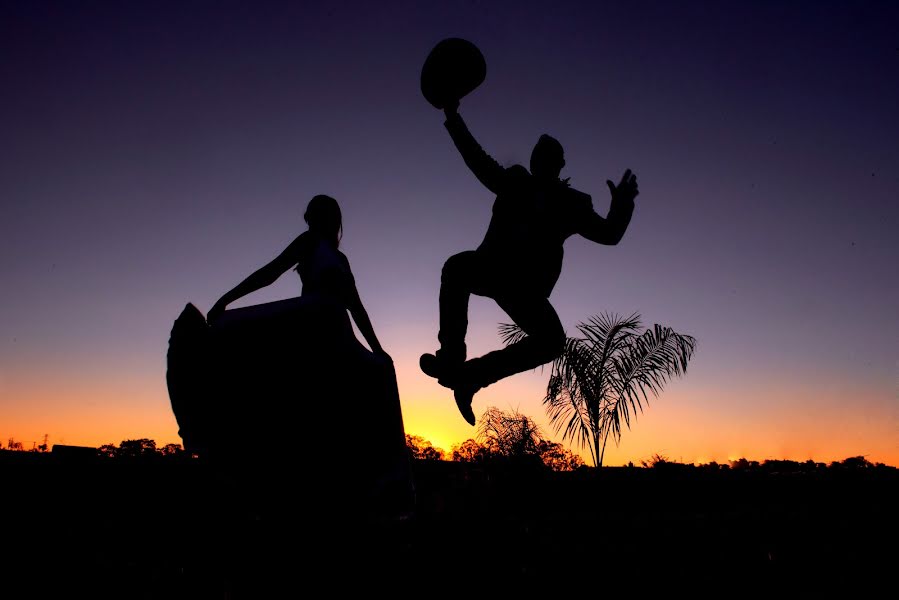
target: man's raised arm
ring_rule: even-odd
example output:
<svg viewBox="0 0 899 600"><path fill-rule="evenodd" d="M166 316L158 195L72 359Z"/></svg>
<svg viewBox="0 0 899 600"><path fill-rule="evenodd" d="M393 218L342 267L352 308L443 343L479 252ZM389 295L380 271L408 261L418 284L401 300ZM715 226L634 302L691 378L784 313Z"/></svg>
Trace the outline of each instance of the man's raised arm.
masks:
<svg viewBox="0 0 899 600"><path fill-rule="evenodd" d="M457 111L457 106L452 106L445 109L446 118L445 125L452 139L467 165L481 183L494 193L498 195L505 173L505 169L484 151L469 131L461 116Z"/></svg>
<svg viewBox="0 0 899 600"><path fill-rule="evenodd" d="M578 233L589 240L606 245L616 245L622 238L630 222L634 208L634 200L638 193L636 177L628 168L617 187L611 181L607 181L612 197L611 206L606 219L592 211L582 222Z"/></svg>

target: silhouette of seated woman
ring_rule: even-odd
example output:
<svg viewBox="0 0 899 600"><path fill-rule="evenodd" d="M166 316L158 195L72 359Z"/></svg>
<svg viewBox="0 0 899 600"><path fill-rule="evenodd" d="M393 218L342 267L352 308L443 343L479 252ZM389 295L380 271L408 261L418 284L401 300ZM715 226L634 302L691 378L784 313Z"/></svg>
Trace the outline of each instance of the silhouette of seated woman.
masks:
<svg viewBox="0 0 899 600"><path fill-rule="evenodd" d="M222 317L227 306L238 299L273 283L288 270L295 268L302 281L302 298L308 302L331 303L348 310L373 353L383 361L392 362L390 357L383 349L375 333L368 314L359 296L347 257L338 249L342 234L342 216L337 200L325 195L317 195L310 202L303 217L310 229L300 235L276 258L255 272L219 299L208 313L207 319L211 325ZM345 339L349 335L355 340L350 323L344 318L340 328L333 332L334 336Z"/></svg>
<svg viewBox="0 0 899 600"><path fill-rule="evenodd" d="M381 497L398 486L402 494L409 488L408 457L394 367L391 359L380 344L358 292L347 257L338 249L342 234L342 216L337 200L320 194L310 201L304 216L308 228L274 259L219 298L208 314L213 395L220 400L224 414L214 439L250 436L252 445L270 450L273 442L287 444L277 449L282 455L293 455L302 443L305 473L316 471L320 477L332 477L329 471L334 462L315 460L317 449L328 447L329 458L350 461L357 469L353 485L362 485ZM301 297L227 311L226 306L240 298L269 285L290 269L296 269L302 281ZM334 449L333 432L326 423L341 414L341 435L354 442ZM356 339L348 312L369 345L371 352ZM358 448L367 450L360 457Z"/></svg>

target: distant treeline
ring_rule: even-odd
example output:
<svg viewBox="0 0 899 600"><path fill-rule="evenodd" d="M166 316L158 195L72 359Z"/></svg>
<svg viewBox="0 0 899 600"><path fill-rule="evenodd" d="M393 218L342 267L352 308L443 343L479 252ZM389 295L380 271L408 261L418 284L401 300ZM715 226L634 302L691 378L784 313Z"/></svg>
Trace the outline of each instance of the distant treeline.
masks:
<svg viewBox="0 0 899 600"><path fill-rule="evenodd" d="M798 473L835 470L883 469L896 470L896 468L882 463L872 463L863 456L856 456L828 463L811 460L800 461L777 459L770 459L762 461L752 461L742 458L726 463L713 462L697 464L675 462L664 456L656 454L649 460L640 462L644 468L665 469L690 469L712 471L724 470L745 471L755 471L771 473ZM635 467L631 462L628 467Z"/></svg>
<svg viewBox="0 0 899 600"><path fill-rule="evenodd" d="M493 464L518 460L541 464L552 471L570 471L590 469L581 458L558 443L543 439L528 417L514 413L501 413L497 415L505 420L505 425L494 423L492 429L482 428L477 439L469 439L452 447L448 453L420 436L406 434L406 444L411 458L418 461L446 461L481 464ZM637 465L632 462L623 468L639 468L674 471L733 471L775 473L808 473L828 471L863 470L873 469L896 471L896 467L868 460L863 456L855 456L828 463L811 460L801 461L774 459L759 461L742 458L724 463L713 462L699 464L678 462L659 453ZM12 439L5 448L0 443L0 453L53 454L76 454L82 457L95 454L102 459L198 458L186 452L180 444L171 443L158 447L154 439L141 438L121 441L118 445L110 443L96 448L56 444L50 450L43 444L27 449Z"/></svg>

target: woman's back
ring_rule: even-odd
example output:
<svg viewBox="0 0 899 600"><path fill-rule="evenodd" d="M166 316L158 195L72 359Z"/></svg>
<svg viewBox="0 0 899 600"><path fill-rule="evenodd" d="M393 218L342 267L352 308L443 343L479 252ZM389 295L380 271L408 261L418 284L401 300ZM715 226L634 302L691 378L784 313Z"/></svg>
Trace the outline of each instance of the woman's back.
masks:
<svg viewBox="0 0 899 600"><path fill-rule="evenodd" d="M337 301L345 306L348 301L348 295L355 285L347 258L339 250L322 238L308 231L300 237L304 238L301 252L296 269L300 276L302 284L302 297L314 296Z"/></svg>

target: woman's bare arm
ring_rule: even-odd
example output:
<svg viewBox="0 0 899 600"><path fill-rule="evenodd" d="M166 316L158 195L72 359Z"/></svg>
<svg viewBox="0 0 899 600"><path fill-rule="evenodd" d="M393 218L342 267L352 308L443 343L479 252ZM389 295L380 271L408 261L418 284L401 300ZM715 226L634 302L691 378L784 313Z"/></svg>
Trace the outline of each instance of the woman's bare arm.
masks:
<svg viewBox="0 0 899 600"><path fill-rule="evenodd" d="M253 292L272 284L285 272L297 264L302 235L294 240L281 254L267 264L256 271L220 298L210 310L206 319L211 322L221 316L228 304Z"/></svg>

